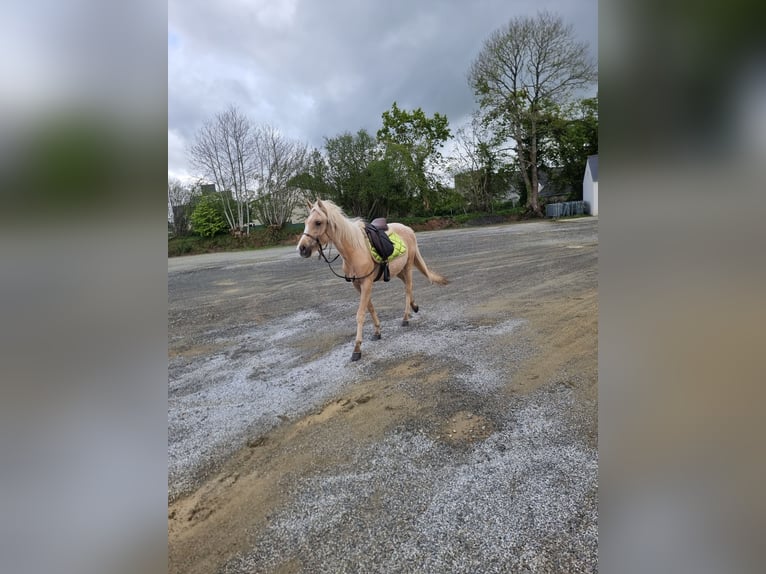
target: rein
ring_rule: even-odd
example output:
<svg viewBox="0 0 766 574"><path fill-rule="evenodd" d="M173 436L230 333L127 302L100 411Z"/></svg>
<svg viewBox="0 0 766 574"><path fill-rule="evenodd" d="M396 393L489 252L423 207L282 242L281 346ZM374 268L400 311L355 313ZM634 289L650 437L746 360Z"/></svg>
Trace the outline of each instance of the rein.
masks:
<svg viewBox="0 0 766 574"><path fill-rule="evenodd" d="M325 261L333 274L338 277L344 279L348 282L366 278L376 271L377 264L370 273L359 277L356 276L350 277L338 274L333 268L331 263L335 262L340 256L340 252L330 261L325 254L320 240L316 237L304 232L303 234L313 240L317 245L320 257ZM382 268L379 272L378 279L382 272Z"/></svg>

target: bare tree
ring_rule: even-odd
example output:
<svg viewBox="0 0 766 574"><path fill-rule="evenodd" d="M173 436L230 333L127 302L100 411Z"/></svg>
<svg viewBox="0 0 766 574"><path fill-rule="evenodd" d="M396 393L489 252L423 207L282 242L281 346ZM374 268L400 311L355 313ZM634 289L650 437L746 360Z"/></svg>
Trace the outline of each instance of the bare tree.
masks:
<svg viewBox="0 0 766 574"><path fill-rule="evenodd" d="M261 223L278 228L282 227L290 221L293 211L303 200L302 192L294 182L294 178L308 169L308 145L285 137L274 126L264 125L256 128L253 139L254 157L254 175L253 179L257 196L252 205Z"/></svg>
<svg viewBox="0 0 766 574"><path fill-rule="evenodd" d="M556 106L566 103L576 91L592 84L597 78L596 66L588 56L587 44L575 40L572 25L565 25L561 18L542 11L535 17L520 17L511 20L508 25L494 32L485 43L483 49L469 70L468 80L488 121L493 123L500 136L514 141L516 155L527 191L528 209L537 216L542 215L538 200L538 169L540 165L539 146L548 116Z"/></svg>
<svg viewBox="0 0 766 574"><path fill-rule="evenodd" d="M194 190L192 186L183 184L178 178L168 178L168 195L169 217L172 218L174 233L177 235L183 235L188 232L189 220L191 213L191 202L194 195Z"/></svg>
<svg viewBox="0 0 766 574"><path fill-rule="evenodd" d="M482 122L479 114L473 114L471 121L458 129L454 137L455 153L451 160L450 171L455 179L456 190L460 191L466 198L473 208L484 211L491 211L493 198L499 191L492 186L493 175L498 168L502 152L493 142L493 135Z"/></svg>
<svg viewBox="0 0 766 574"><path fill-rule="evenodd" d="M223 205L225 217L232 231L240 231L249 227L250 217L248 184L253 177L255 166L255 152L254 129L249 119L240 112L236 106L230 105L227 109L206 122L198 132L190 151L192 162L203 174L214 182Z"/></svg>

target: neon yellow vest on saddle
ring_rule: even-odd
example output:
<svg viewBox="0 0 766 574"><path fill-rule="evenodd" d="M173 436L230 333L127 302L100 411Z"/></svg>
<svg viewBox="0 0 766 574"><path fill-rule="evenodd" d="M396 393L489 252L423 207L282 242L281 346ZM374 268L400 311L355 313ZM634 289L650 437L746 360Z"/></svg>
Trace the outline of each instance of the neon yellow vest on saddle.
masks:
<svg viewBox="0 0 766 574"><path fill-rule="evenodd" d="M389 262L402 254L406 252L406 244L396 233L392 232L387 234L394 247L394 252L387 258ZM383 259L373 247L368 238L365 235L372 258L378 263L382 263Z"/></svg>

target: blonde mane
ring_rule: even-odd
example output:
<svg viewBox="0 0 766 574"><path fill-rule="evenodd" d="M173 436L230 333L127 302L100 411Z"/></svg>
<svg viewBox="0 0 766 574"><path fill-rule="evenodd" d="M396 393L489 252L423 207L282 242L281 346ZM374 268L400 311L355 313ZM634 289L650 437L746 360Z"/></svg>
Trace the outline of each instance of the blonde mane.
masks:
<svg viewBox="0 0 766 574"><path fill-rule="evenodd" d="M336 246L339 243L362 249L366 249L363 231L364 225L364 221L360 218L349 219L340 207L330 200L322 200L322 203L325 208L335 239Z"/></svg>

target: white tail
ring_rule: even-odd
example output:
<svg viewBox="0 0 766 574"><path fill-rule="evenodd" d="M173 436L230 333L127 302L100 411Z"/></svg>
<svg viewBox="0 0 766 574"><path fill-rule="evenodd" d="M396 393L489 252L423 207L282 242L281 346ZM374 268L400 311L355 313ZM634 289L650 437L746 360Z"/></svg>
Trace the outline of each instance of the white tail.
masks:
<svg viewBox="0 0 766 574"><path fill-rule="evenodd" d="M418 270L426 276L431 283L442 285L446 285L450 282L448 279L437 273L429 270L417 247L416 248L414 263Z"/></svg>

